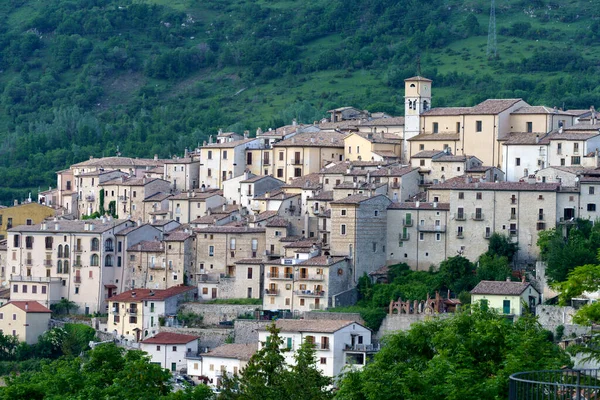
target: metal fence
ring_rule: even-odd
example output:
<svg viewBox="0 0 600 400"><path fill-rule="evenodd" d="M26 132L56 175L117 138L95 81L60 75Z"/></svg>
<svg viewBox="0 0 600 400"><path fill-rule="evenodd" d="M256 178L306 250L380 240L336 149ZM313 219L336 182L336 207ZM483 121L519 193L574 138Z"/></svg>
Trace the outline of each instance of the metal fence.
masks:
<svg viewBox="0 0 600 400"><path fill-rule="evenodd" d="M600 383L599 370L595 369L588 369L576 370L567 369L563 370L522 372L511 375L509 383L509 400L583 400L600 399Z"/></svg>

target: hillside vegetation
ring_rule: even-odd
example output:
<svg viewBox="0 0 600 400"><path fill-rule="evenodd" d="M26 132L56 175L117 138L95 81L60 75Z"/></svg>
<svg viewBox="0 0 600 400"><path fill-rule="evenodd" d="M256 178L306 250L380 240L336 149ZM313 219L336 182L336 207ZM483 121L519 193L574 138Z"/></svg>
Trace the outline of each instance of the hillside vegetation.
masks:
<svg viewBox="0 0 600 400"><path fill-rule="evenodd" d="M289 123L293 117L307 123L325 116L326 109L346 105L403 115L403 79L417 73L417 57L421 60L422 74L434 80L434 105L471 105L489 97L521 97L533 104L583 109L600 102L600 89L597 84L600 35L600 10L592 0L496 0L499 59L488 60L486 53L489 2L481 0L329 0L8 0L0 2L0 201L5 203L55 183L54 171L90 157L114 155L118 148L124 156L167 157L199 144L219 128L237 131L263 129Z"/></svg>

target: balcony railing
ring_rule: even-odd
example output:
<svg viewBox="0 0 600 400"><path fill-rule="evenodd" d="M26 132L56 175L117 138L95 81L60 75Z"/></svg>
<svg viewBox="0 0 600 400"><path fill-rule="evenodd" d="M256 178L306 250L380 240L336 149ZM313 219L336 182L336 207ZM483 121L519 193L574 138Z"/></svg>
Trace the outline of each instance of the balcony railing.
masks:
<svg viewBox="0 0 600 400"><path fill-rule="evenodd" d="M277 274L271 273L267 273L267 277L270 279L275 280L292 280L293 278L293 274L289 274L282 273L284 274L275 273Z"/></svg>
<svg viewBox="0 0 600 400"><path fill-rule="evenodd" d="M561 370L555 370L522 372L516 373L510 376L509 385L509 400L552 399L596 399L600 390L600 370L595 369L581 370L563 369Z"/></svg>
<svg viewBox="0 0 600 400"><path fill-rule="evenodd" d="M86 195L85 198L86 201L90 202L94 202L95 200L95 196L93 195Z"/></svg>
<svg viewBox="0 0 600 400"><path fill-rule="evenodd" d="M511 212L510 219L511 220L515 220L517 219L517 215L516 214L512 214Z"/></svg>
<svg viewBox="0 0 600 400"><path fill-rule="evenodd" d="M151 269L165 269L166 267L167 266L161 263L151 263L147 266Z"/></svg>
<svg viewBox="0 0 600 400"><path fill-rule="evenodd" d="M457 232L456 237L459 239L463 239L464 237L464 233L462 230L461 232Z"/></svg>
<svg viewBox="0 0 600 400"><path fill-rule="evenodd" d="M296 290L294 293L297 295L301 297L321 297L325 296L325 291L320 291L302 290Z"/></svg>
<svg viewBox="0 0 600 400"><path fill-rule="evenodd" d="M518 234L518 230L514 229L509 231L509 236L514 237L516 237Z"/></svg>
<svg viewBox="0 0 600 400"><path fill-rule="evenodd" d="M466 214L464 213L455 213L454 216L455 216L455 220L459 221L463 221L466 220Z"/></svg>
<svg viewBox="0 0 600 400"><path fill-rule="evenodd" d="M476 221L480 221L484 220L484 214L482 213L472 213L471 216L472 220Z"/></svg>
<svg viewBox="0 0 600 400"><path fill-rule="evenodd" d="M130 197L126 196L121 195L120 197L119 195L119 201L124 202L126 202L129 198Z"/></svg>
<svg viewBox="0 0 600 400"><path fill-rule="evenodd" d="M73 264L73 267L82 267L82 263L81 260L75 260Z"/></svg>
<svg viewBox="0 0 600 400"><path fill-rule="evenodd" d="M280 293L279 289L265 289L265 295L272 296L280 295L278 294Z"/></svg>
<svg viewBox="0 0 600 400"><path fill-rule="evenodd" d="M492 234L491 232L486 232L483 234L483 238L486 239L490 239L490 238Z"/></svg>
<svg viewBox="0 0 600 400"><path fill-rule="evenodd" d="M410 240L410 233L400 233L399 236L399 240L402 241L406 241Z"/></svg>
<svg viewBox="0 0 600 400"><path fill-rule="evenodd" d="M344 348L344 351L368 352L376 352L380 350L380 344L376 343L377 344L353 344L355 345L346 344Z"/></svg>
<svg viewBox="0 0 600 400"><path fill-rule="evenodd" d="M130 308L126 311L130 314L133 315L137 315L138 311L137 308Z"/></svg>
<svg viewBox="0 0 600 400"><path fill-rule="evenodd" d="M263 161L263 165L266 166L270 166L271 164L269 159L264 159Z"/></svg>
<svg viewBox="0 0 600 400"><path fill-rule="evenodd" d="M81 276L75 276L74 278L74 282L77 283L81 283Z"/></svg>
<svg viewBox="0 0 600 400"><path fill-rule="evenodd" d="M293 159L291 163L293 165L301 165L303 164L303 160L301 159Z"/></svg>
<svg viewBox="0 0 600 400"><path fill-rule="evenodd" d="M31 265L33 264L33 260L31 259L26 259L26 265L32 266Z"/></svg>
<svg viewBox="0 0 600 400"><path fill-rule="evenodd" d="M403 219L403 226L410 227L412 227L414 223L414 220L412 219Z"/></svg>
<svg viewBox="0 0 600 400"><path fill-rule="evenodd" d="M107 252L114 252L114 246L112 245L105 245L104 247L104 251Z"/></svg>
<svg viewBox="0 0 600 400"><path fill-rule="evenodd" d="M44 266L48 267L52 267L53 263L51 259L45 259L43 265L44 263Z"/></svg>
<svg viewBox="0 0 600 400"><path fill-rule="evenodd" d="M323 278L323 274L302 274L300 273L295 275L295 279L299 281L321 281L325 278Z"/></svg>
<svg viewBox="0 0 600 400"><path fill-rule="evenodd" d="M326 308L324 304L310 304L309 307L310 310L324 310Z"/></svg>
<svg viewBox="0 0 600 400"><path fill-rule="evenodd" d="M83 252L83 247L81 246L77 246L77 245L73 247L74 252L79 253Z"/></svg>

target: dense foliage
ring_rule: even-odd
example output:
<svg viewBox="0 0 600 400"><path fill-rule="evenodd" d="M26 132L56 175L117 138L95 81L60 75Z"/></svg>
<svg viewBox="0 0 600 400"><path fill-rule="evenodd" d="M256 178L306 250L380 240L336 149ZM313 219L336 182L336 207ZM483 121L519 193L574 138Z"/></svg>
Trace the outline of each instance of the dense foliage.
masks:
<svg viewBox="0 0 600 400"><path fill-rule="evenodd" d="M490 97L521 97L530 102L584 109L600 100L600 90L596 83L600 32L599 9L591 2L576 0L569 2L506 0L497 5L500 59L488 61L485 55L488 0L471 0L464 2L375 0L292 1L160 0L13 0L0 2L0 200L7 204L14 197L26 197L27 191L55 184L55 171L91 156L114 155L117 149L125 156L167 157L204 141L219 128L238 131L279 126L296 118L301 122L311 122L324 116L326 109L346 105L398 114L403 114L403 79L417 73L416 58L420 56L423 74L435 81L435 105L471 105Z"/></svg>
<svg viewBox="0 0 600 400"><path fill-rule="evenodd" d="M436 319L412 325L410 331L389 335L385 340L385 345L372 362L361 371L347 373L335 398L343 400L429 399L438 398L461 400L479 400L508 398L508 377L515 372L533 370L558 369L571 363L568 355L550 340L550 332L543 330L534 317L524 316L513 323L494 312L474 308L472 312L460 313L448 319Z"/></svg>
<svg viewBox="0 0 600 400"><path fill-rule="evenodd" d="M121 399L125 400L142 399L189 400L204 400L212 398L212 391L203 385L172 393L170 382L171 374L159 365L150 363L149 358L142 351L127 351L112 344L102 344L82 356L43 362L40 370L36 372L26 372L8 377L4 388L0 387L0 400L74 399Z"/></svg>

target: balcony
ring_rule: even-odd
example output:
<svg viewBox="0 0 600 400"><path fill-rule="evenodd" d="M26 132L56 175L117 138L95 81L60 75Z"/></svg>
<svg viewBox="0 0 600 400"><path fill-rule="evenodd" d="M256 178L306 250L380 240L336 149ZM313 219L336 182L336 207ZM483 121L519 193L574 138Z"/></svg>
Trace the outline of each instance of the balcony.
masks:
<svg viewBox="0 0 600 400"><path fill-rule="evenodd" d="M492 233L490 232L486 232L483 234L483 238L486 239L490 239L490 238L492 235Z"/></svg>
<svg viewBox="0 0 600 400"><path fill-rule="evenodd" d="M509 230L509 236L512 237L516 237L518 234L518 230L514 229L510 229L512 230Z"/></svg>
<svg viewBox="0 0 600 400"><path fill-rule="evenodd" d="M455 220L460 221L465 221L466 219L466 214L462 213L456 213L454 214Z"/></svg>
<svg viewBox="0 0 600 400"><path fill-rule="evenodd" d="M399 236L399 240L402 241L406 241L410 240L410 234L408 233L400 233Z"/></svg>
<svg viewBox="0 0 600 400"><path fill-rule="evenodd" d="M303 165L303 160L301 159L293 159L291 162L292 165Z"/></svg>
<svg viewBox="0 0 600 400"><path fill-rule="evenodd" d="M418 231L421 232L432 232L437 233L437 232L441 233L446 232L446 226L444 225L418 225Z"/></svg>
<svg viewBox="0 0 600 400"><path fill-rule="evenodd" d="M75 260L73 264L73 267L81 268L82 267L82 263L81 260Z"/></svg>
<svg viewBox="0 0 600 400"><path fill-rule="evenodd" d="M410 227L412 227L414 223L414 220L410 219L403 219L403 226Z"/></svg>
<svg viewBox="0 0 600 400"><path fill-rule="evenodd" d="M296 274L295 279L299 281L323 281L323 279L324 279L322 274Z"/></svg>
<svg viewBox="0 0 600 400"><path fill-rule="evenodd" d="M164 269L166 268L165 264L161 263L151 263L147 266L151 269L155 269L156 270L160 269Z"/></svg>
<svg viewBox="0 0 600 400"><path fill-rule="evenodd" d="M310 304L309 307L310 310L324 310L326 308L324 304Z"/></svg>
<svg viewBox="0 0 600 400"><path fill-rule="evenodd" d="M31 259L26 259L26 265L30 266L33 265L33 260Z"/></svg>
<svg viewBox="0 0 600 400"><path fill-rule="evenodd" d="M472 213L471 215L471 219L475 221L483 221L484 219L484 214L482 213Z"/></svg>
<svg viewBox="0 0 600 400"><path fill-rule="evenodd" d="M77 274L74 278L74 283L79 284L81 283L81 276L77 276Z"/></svg>
<svg viewBox="0 0 600 400"><path fill-rule="evenodd" d="M275 296L279 295L280 292L279 289L265 289L265 295L271 296Z"/></svg>
<svg viewBox="0 0 600 400"><path fill-rule="evenodd" d="M355 345L346 344L343 351L360 352L366 352L368 353L373 352L371 353L377 352L381 349L379 344L375 344L353 344Z"/></svg>
<svg viewBox="0 0 600 400"><path fill-rule="evenodd" d="M264 159L263 162L263 166L270 166L271 164L269 159Z"/></svg>
<svg viewBox="0 0 600 400"><path fill-rule="evenodd" d="M43 264L44 264L45 267L52 267L53 265L53 263L51 259L45 259Z"/></svg>
<svg viewBox="0 0 600 400"><path fill-rule="evenodd" d="M517 215L516 214L512 214L511 212L510 219L511 220L515 220L517 219Z"/></svg>
<svg viewBox="0 0 600 400"><path fill-rule="evenodd" d="M137 308L131 308L127 309L127 312L132 315L137 315L138 313L138 312Z"/></svg>
<svg viewBox="0 0 600 400"><path fill-rule="evenodd" d="M297 290L293 292L300 297L324 297L325 295L325 291L320 291L302 290Z"/></svg>
<svg viewBox="0 0 600 400"><path fill-rule="evenodd" d="M576 222L574 217L569 218L567 217L560 217L558 223L561 224L569 225L570 224L575 224Z"/></svg>
<svg viewBox="0 0 600 400"><path fill-rule="evenodd" d="M331 347L329 343L313 343L313 346L315 350L322 351L329 351Z"/></svg>
<svg viewBox="0 0 600 400"><path fill-rule="evenodd" d="M458 231L456 237L459 239L464 239L464 232L460 231L459 233Z"/></svg>
<svg viewBox="0 0 600 400"><path fill-rule="evenodd" d="M95 196L92 194L85 196L85 200L89 202L94 202L95 200Z"/></svg>
<svg viewBox="0 0 600 400"><path fill-rule="evenodd" d="M107 252L114 252L114 248L113 245L105 245L104 247L104 251Z"/></svg>
<svg viewBox="0 0 600 400"><path fill-rule="evenodd" d="M293 280L293 274L281 274L277 273L275 274L271 273L267 273L267 278L274 280Z"/></svg>
<svg viewBox="0 0 600 400"><path fill-rule="evenodd" d="M56 282L58 283L62 281L62 278L58 277L38 277L30 276L12 275L10 279L11 282L34 282L47 283Z"/></svg>
<svg viewBox="0 0 600 400"><path fill-rule="evenodd" d="M400 183L398 182L392 182L391 184L391 188L395 189L399 189L400 187Z"/></svg>
<svg viewBox="0 0 600 400"><path fill-rule="evenodd" d="M83 252L83 247L81 246L77 246L77 245L73 247L74 252L79 253Z"/></svg>
<svg viewBox="0 0 600 400"><path fill-rule="evenodd" d="M127 202L129 198L130 197L126 196L121 195L120 197L119 195L119 201L123 202Z"/></svg>
<svg viewBox="0 0 600 400"><path fill-rule="evenodd" d="M296 210L296 206L295 205L291 205L286 209L290 212L294 212Z"/></svg>

